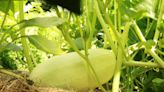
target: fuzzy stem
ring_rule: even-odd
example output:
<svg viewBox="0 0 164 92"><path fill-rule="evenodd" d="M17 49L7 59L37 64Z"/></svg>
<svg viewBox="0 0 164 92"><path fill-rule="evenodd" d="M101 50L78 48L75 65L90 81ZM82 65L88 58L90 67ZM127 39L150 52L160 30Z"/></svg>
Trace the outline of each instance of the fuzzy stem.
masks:
<svg viewBox="0 0 164 92"><path fill-rule="evenodd" d="M117 50L112 39L110 34L109 33L107 26L107 25L104 20L101 14L98 6L98 2L95 1L95 10L98 18L103 28L105 33L106 33L106 36L108 40L109 41L113 51L115 54L115 55L118 54L118 57L115 70L114 75L113 84L112 91L115 92L119 92L120 74L121 76L121 67L123 59L123 52L124 54L123 49L123 47L121 43L122 42L117 42L119 43L119 47L118 49L119 53L117 53ZM111 21L110 20L109 18L108 23L109 21L109 26L110 26L114 34L118 41L118 39L119 38L117 32L114 27Z"/></svg>
<svg viewBox="0 0 164 92"><path fill-rule="evenodd" d="M98 78L98 75L96 74L95 70L90 62L89 58L86 56L87 55L87 51L85 51L85 53L86 55L83 55L78 49L77 47L70 37L68 31L63 30L63 35L65 39L67 40L67 41L73 48L78 53L79 56L81 56L86 62L89 65L89 67L93 73L93 74L97 82L98 85L99 85L100 88L101 88L101 90L103 90L105 92L107 91L103 88L103 86L101 85L99 78ZM63 26L64 27L64 26ZM64 29L65 29L65 28Z"/></svg>
<svg viewBox="0 0 164 92"><path fill-rule="evenodd" d="M130 66L136 66L148 68L161 68L161 66L159 64L151 62L147 62L137 61L131 61L127 62L124 62L125 65Z"/></svg>
<svg viewBox="0 0 164 92"><path fill-rule="evenodd" d="M109 42L111 46L114 53L116 54L117 50L114 43L112 39L112 37L109 32L108 30L108 26L105 22L100 12L97 1L95 1L95 11L100 22L102 26L104 31L106 34L107 39ZM114 27L113 26L113 28L114 28Z"/></svg>
<svg viewBox="0 0 164 92"><path fill-rule="evenodd" d="M28 70L31 71L32 71L33 67L32 58L31 60L30 53L29 54L30 50L29 46L27 42L27 39L25 38L21 38L21 41L24 48L24 52L27 62L28 66ZM24 1L20 0L19 3L19 14L20 20L18 21L22 21L24 18L24 11L23 13L24 6L23 8L24 4L23 5ZM21 33L20 31L22 37L23 36L25 35L25 29L22 29ZM21 24L20 27L21 29Z"/></svg>
<svg viewBox="0 0 164 92"><path fill-rule="evenodd" d="M4 73L8 75L10 75L16 78L21 79L25 79L23 77L12 72L4 69L0 69L0 72Z"/></svg>
<svg viewBox="0 0 164 92"><path fill-rule="evenodd" d="M160 26L160 22L161 22L164 11L164 0L161 0L161 2L159 14L157 21L156 32L155 30L154 40L156 44L157 44L157 43L159 36L160 32L158 28Z"/></svg>
<svg viewBox="0 0 164 92"><path fill-rule="evenodd" d="M154 50L159 54L163 55L164 57L164 52L158 49Z"/></svg>
<svg viewBox="0 0 164 92"><path fill-rule="evenodd" d="M116 66L114 74L113 82L112 87L112 92L119 92L120 76L121 76L121 69L123 58L123 54L121 53L123 53L121 49L121 47L120 49L118 45L118 50L117 59Z"/></svg>

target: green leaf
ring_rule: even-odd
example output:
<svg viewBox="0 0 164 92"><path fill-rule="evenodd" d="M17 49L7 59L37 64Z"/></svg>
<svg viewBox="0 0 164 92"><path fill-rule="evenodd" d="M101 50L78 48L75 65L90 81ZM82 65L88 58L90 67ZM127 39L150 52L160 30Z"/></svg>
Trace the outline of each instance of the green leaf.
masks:
<svg viewBox="0 0 164 92"><path fill-rule="evenodd" d="M42 36L38 35L31 35L29 36L28 37L28 38L31 44L32 44L38 49L44 51L48 53L54 54L58 54L62 52L61 49L60 51L57 45L56 44L58 43L53 42L55 41L49 40L46 38Z"/></svg>
<svg viewBox="0 0 164 92"><path fill-rule="evenodd" d="M145 11L145 16L152 18L155 18L155 15L156 11L155 13L156 5L158 2L158 0L144 0L142 1L141 2L141 3L135 7L137 11Z"/></svg>
<svg viewBox="0 0 164 92"><path fill-rule="evenodd" d="M11 44L8 44L6 48L10 50L17 51L22 51L24 49L22 47L17 45L13 43L9 43Z"/></svg>
<svg viewBox="0 0 164 92"><path fill-rule="evenodd" d="M164 79L156 78L152 80L153 83L158 84L164 83Z"/></svg>
<svg viewBox="0 0 164 92"><path fill-rule="evenodd" d="M63 19L56 17L36 17L38 18L33 18L28 20L24 20L19 23L23 24L23 28L33 26L44 27L48 27L57 26L63 24L65 21Z"/></svg>
<svg viewBox="0 0 164 92"><path fill-rule="evenodd" d="M0 11L1 11L7 14L9 13L10 16L11 12L10 13L7 11L7 7L9 11L10 9L12 11L12 15L16 13L14 12L18 12L19 10L19 2L18 1L10 0L0 0ZM25 1L26 0L24 0L24 1ZM25 2L24 3L25 5Z"/></svg>
<svg viewBox="0 0 164 92"><path fill-rule="evenodd" d="M158 78L156 78L152 80L153 86L154 91L157 92L163 92L164 90L163 85L164 87L164 79Z"/></svg>
<svg viewBox="0 0 164 92"><path fill-rule="evenodd" d="M157 2L158 4L158 0L123 0L120 4L120 9L122 14L125 19L125 20L134 19L140 19L146 16L147 17L149 17L155 19L156 14L155 10L156 12L156 5L158 5Z"/></svg>
<svg viewBox="0 0 164 92"><path fill-rule="evenodd" d="M74 42L78 48L80 50L84 49L83 46L82 38L80 36L78 39L77 37L74 41Z"/></svg>
<svg viewBox="0 0 164 92"><path fill-rule="evenodd" d="M17 45L13 43L4 43L0 45L0 52L1 52L7 49L7 50L18 51L22 51L24 49L22 47Z"/></svg>
<svg viewBox="0 0 164 92"><path fill-rule="evenodd" d="M128 36L129 40L128 38L128 44L131 45L137 43L139 41L138 37L133 29L130 29L129 32Z"/></svg>
<svg viewBox="0 0 164 92"><path fill-rule="evenodd" d="M0 11L4 12L5 13L6 13L6 9L8 5L9 1L10 0L1 0L0 3Z"/></svg>

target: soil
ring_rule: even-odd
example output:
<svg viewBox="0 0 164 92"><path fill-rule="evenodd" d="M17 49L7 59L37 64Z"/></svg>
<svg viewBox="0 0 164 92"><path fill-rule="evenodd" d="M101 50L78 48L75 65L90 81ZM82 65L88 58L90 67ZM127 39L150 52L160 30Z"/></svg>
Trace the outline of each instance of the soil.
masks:
<svg viewBox="0 0 164 92"><path fill-rule="evenodd" d="M10 70L5 70L0 68L0 92L76 92L74 91L70 91L62 89L57 88L43 87L37 87L33 85L34 83L30 80L28 80L29 73L24 71ZM92 92L103 92L98 89L96 89ZM22 76L21 77L21 78L18 77Z"/></svg>
<svg viewBox="0 0 164 92"><path fill-rule="evenodd" d="M34 86L32 81L28 80L28 74L27 72L17 71L8 71L10 72L21 76L24 78L19 78L9 73L7 74L0 70L0 92L69 92L69 91L61 89L55 88L39 87Z"/></svg>

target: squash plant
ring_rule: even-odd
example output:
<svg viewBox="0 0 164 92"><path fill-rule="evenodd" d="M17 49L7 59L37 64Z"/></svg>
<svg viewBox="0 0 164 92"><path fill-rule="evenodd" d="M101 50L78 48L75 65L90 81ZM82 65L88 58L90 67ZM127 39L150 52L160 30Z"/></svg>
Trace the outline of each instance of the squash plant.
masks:
<svg viewBox="0 0 164 92"><path fill-rule="evenodd" d="M28 69L31 73L32 80L35 72L41 71L37 74L43 75L33 78L37 85L43 85L40 83L35 79L43 77L45 80L49 80L49 74L53 73L53 69L57 69L61 67L65 64L72 64L73 67L71 67L69 72L70 76L77 78L77 75L70 71L75 70L80 68L77 67L84 67L83 64L80 65L76 63L85 63L88 67L87 71L83 74L89 73L88 76L92 75L91 76L96 79L94 83L83 88L86 82L82 80L77 81L73 80L77 83L70 84L72 89L79 90L84 89L88 89L98 87L104 92L111 90L114 92L118 92L121 90L126 92L141 91L145 91L145 92L149 89L156 92L163 91L161 87L163 82L163 71L164 65L163 59L164 53L164 30L164 0L83 0L82 3L83 13L79 16L73 14L68 11L57 6L53 9L49 11L53 14L48 15L41 7L42 2L38 4L37 0L25 6L25 2L28 0L22 1L5 0L7 1L0 1L0 12L3 16L3 19L0 21L1 25L1 36L0 44L2 47L0 51L2 51L10 47L11 43L18 41L22 44L25 59L26 58ZM35 61L31 52L32 47L27 44L31 43L38 49L50 54L56 55L57 49L55 48L59 48L61 52L65 52L69 54L61 53L65 55L55 56L53 62L44 62L39 65L37 65ZM58 34L62 34L62 42L66 41L65 44L70 44L63 48L59 47L63 45L60 44L58 47L56 40L50 40L43 36L38 33L42 30L38 30L35 34L30 35L26 33L27 29L34 26L44 30L46 28L49 30L55 31ZM100 66L94 66L97 64L101 63L98 55L96 58L96 51L92 53L90 52L94 48L99 48L109 49L112 51L112 55L106 56L105 58L110 61L110 57L115 57L116 58L111 60L114 62L106 62L106 65L110 64L115 66L111 69L107 69L110 67ZM43 82L44 86L59 87L66 88L66 85L61 85L53 84L55 81L62 84L63 81L57 81L50 78L53 82ZM63 57L67 57L72 53L76 56L71 58L70 63L63 61ZM64 67L58 71L52 76L64 75L65 72L59 73L61 71L65 71L68 69ZM36 7L31 10L24 12L23 10L24 8L33 4ZM96 37L100 32L104 35L100 40L96 38ZM106 68L106 71L97 72L100 67ZM100 77L101 72L105 72L105 77ZM13 16L19 12L19 17L15 17ZM112 72L109 78L104 78ZM103 83L109 81L105 87ZM108 88L111 86L110 84L112 82L112 89ZM18 42L13 46L17 47ZM100 45L96 45L97 40ZM103 54L107 54L106 49ZM59 65L55 63L61 61ZM95 61L99 63L91 64ZM63 78L68 78L65 76L60 76ZM51 70L46 71L47 67ZM31 13L32 17L28 17ZM58 60L58 57L62 57L62 58ZM80 85L80 83L84 83L84 85ZM159 76L158 72L162 74ZM106 80L102 82L103 79L107 79ZM147 86L151 84L152 87ZM82 49L84 51L79 51ZM110 80L112 76L114 77ZM10 38L10 41L7 40ZM93 54L93 58L91 58ZM103 60L104 62L107 60ZM86 77L83 79L87 79ZM2 7L5 6L6 8ZM72 60L77 59L74 61Z"/></svg>

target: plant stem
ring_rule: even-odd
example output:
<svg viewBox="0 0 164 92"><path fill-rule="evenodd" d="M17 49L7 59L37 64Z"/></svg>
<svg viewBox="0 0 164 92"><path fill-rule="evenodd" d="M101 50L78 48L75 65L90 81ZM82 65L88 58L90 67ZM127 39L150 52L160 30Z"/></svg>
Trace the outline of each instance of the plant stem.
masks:
<svg viewBox="0 0 164 92"><path fill-rule="evenodd" d="M123 53L121 49L121 47L120 49L118 45L118 50L117 59L116 66L114 74L113 82L112 87L112 92L119 92L120 76L121 74L121 69L123 58L123 54L121 53Z"/></svg>
<svg viewBox="0 0 164 92"><path fill-rule="evenodd" d="M119 37L116 30L115 29L115 28L112 23L110 19L111 18L105 17L109 19L108 21L109 25L111 28L118 42L118 49L120 50L117 50L115 45L112 39L112 35L108 35L110 34L108 30L107 25L104 20L100 12L98 5L98 4L95 0L95 10L98 18L103 28L105 33L106 33L107 38L111 46L113 51L118 57L116 64L116 66L114 74L113 84L112 91L115 92L119 92L119 85L120 81L121 69L122 62L125 54L123 48L122 44L119 40ZM118 52L120 53L117 53Z"/></svg>
<svg viewBox="0 0 164 92"><path fill-rule="evenodd" d="M100 22L106 35L108 42L109 40L109 44L110 44L112 49L115 54L117 53L117 50L115 45L112 39L112 37L109 32L108 29L109 31L108 26L109 25L107 25L102 17L102 16L99 9L97 1L95 1L95 11Z"/></svg>
<svg viewBox="0 0 164 92"><path fill-rule="evenodd" d="M119 92L119 87L120 79L121 71L118 69L116 69L114 75L114 77L112 87L112 92ZM116 66L116 68L117 68L117 67Z"/></svg>
<svg viewBox="0 0 164 92"><path fill-rule="evenodd" d="M118 17L118 13L117 12L118 8L117 1L116 0L113 1L114 3L113 2L114 6L114 13L115 11L114 16L114 20L115 30L118 30L118 25L117 27L118 23L117 18Z"/></svg>
<svg viewBox="0 0 164 92"><path fill-rule="evenodd" d="M79 51L77 47L72 40L69 35L68 31L63 30L63 35L64 37L67 41L78 54L80 56L84 59L89 66L89 67L93 73L95 78L97 82L97 83L101 89L102 91L106 92L106 91L101 84L99 79L91 63L90 62L89 58L87 57L85 56L87 55L84 55ZM87 51L85 51L85 54L87 54ZM66 26L62 26L64 27ZM64 28L64 29L65 29L66 28Z"/></svg>
<svg viewBox="0 0 164 92"><path fill-rule="evenodd" d="M155 57L155 61L156 60L158 64L160 64L163 69L164 67L164 63L162 59L155 53L155 47L151 48L153 49L148 49L148 52L154 59ZM146 42L146 40L143 35L141 31L135 21L132 26L133 26L139 38L142 42Z"/></svg>
<svg viewBox="0 0 164 92"><path fill-rule="evenodd" d="M148 51L153 57L154 57L158 64L159 63L163 69L164 67L164 62L155 52L155 48L154 50L153 48Z"/></svg>
<svg viewBox="0 0 164 92"><path fill-rule="evenodd" d="M154 67L158 68L162 68L161 67L159 64L151 62L147 62L137 61L130 61L128 62L124 62L125 65L130 66L136 66L148 68L156 68Z"/></svg>
<svg viewBox="0 0 164 92"><path fill-rule="evenodd" d="M133 24L133 28L134 27L136 33L141 41L144 42L146 42L146 40L142 33L140 29L136 23L135 21Z"/></svg>
<svg viewBox="0 0 164 92"><path fill-rule="evenodd" d="M27 42L27 39L25 38L21 38L22 46L24 47L23 51L24 49L24 53L27 61L28 69L30 71L32 71L33 67L32 58L31 60L30 54L30 50L29 46ZM20 20L18 21L22 21L24 18L24 11L23 13L24 6L23 8L24 4L23 5L24 1L22 0L20 0L19 3L19 12ZM22 31L20 31L22 37L23 36L25 35L25 29L22 29ZM20 27L21 29L21 24Z"/></svg>
<svg viewBox="0 0 164 92"><path fill-rule="evenodd" d="M162 50L156 49L155 51L160 54L164 56L164 52L160 51Z"/></svg>
<svg viewBox="0 0 164 92"><path fill-rule="evenodd" d="M0 69L0 72L4 73L8 75L10 75L16 78L21 79L25 79L23 77L12 72L4 69Z"/></svg>
<svg viewBox="0 0 164 92"><path fill-rule="evenodd" d="M127 57L123 55L125 55L124 48L123 48L126 43L126 41L122 41L118 38L120 38L118 34L117 36L116 30L121 33L121 19L119 9L119 4L118 6L119 0L114 0L114 5L115 9L114 7L115 13L115 30L112 31L115 31L115 34L118 44L117 48L118 46L117 59L116 66L114 74L113 82L112 87L112 92L119 92L120 79L121 73L121 67L124 60L124 58L125 58ZM128 33L129 28L126 28L128 29L124 31L127 31ZM125 39L124 37L123 39Z"/></svg>
<svg viewBox="0 0 164 92"><path fill-rule="evenodd" d="M115 54L117 54L117 48L116 50L117 46L116 48L117 45L114 44L118 43L119 44L122 51L123 52L124 52L123 54L126 59L126 54L125 54L124 47L121 41L120 40L120 36L118 32L115 28L115 27L112 22L110 17L109 16L106 12L105 13L103 8L103 13L105 20L104 20L100 11L101 9L102 11L102 7L100 7L100 10L98 5L102 6L99 4L102 4L98 2L100 0L96 0L98 1L96 2L95 3L95 10L97 11L95 11L99 20L101 25L102 25L103 29L106 34L107 40L109 41L109 45L110 44L112 49ZM120 15L119 11L117 11L118 15L117 19L118 25L119 28L118 28L120 32L120 26L121 26L120 22L121 24ZM112 37L115 37L116 38L115 43ZM119 3L119 1L116 2Z"/></svg>
<svg viewBox="0 0 164 92"><path fill-rule="evenodd" d="M161 2L159 14L157 21L157 24L155 33L154 38L155 43L157 44L157 43L159 36L160 32L158 28L159 28L162 18L164 11L164 0L159 0L161 1L160 4Z"/></svg>
<svg viewBox="0 0 164 92"><path fill-rule="evenodd" d="M56 5L55 10L57 15L60 19L62 17L57 6Z"/></svg>
<svg viewBox="0 0 164 92"><path fill-rule="evenodd" d="M93 3L93 0L86 0L86 8L87 6L86 13L87 16L86 17L86 22L88 26L87 27L88 31L89 29L89 36L86 43L87 43L87 47L90 48L91 46L91 44L94 32L95 29L96 17L95 13L92 14L93 11L92 10L93 7L91 7Z"/></svg>

